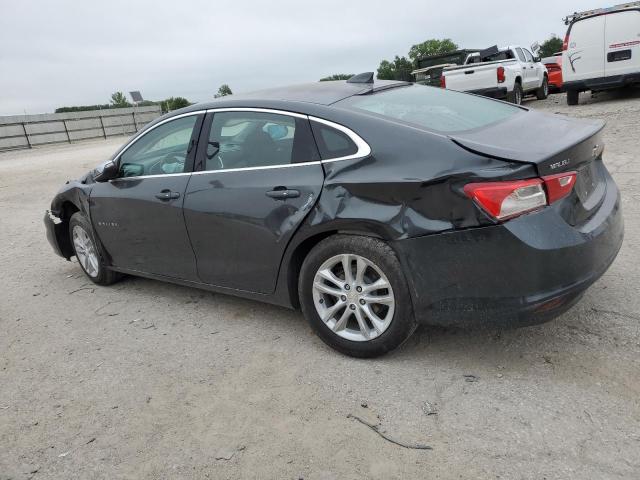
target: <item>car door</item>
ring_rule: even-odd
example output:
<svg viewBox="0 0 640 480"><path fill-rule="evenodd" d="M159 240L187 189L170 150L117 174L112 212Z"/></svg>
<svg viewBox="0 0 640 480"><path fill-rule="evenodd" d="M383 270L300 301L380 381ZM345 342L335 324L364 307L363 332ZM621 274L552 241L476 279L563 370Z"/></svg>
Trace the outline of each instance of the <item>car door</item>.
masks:
<svg viewBox="0 0 640 480"><path fill-rule="evenodd" d="M578 20L569 27L567 48L563 53L562 64L563 82L600 78L604 76L605 57L604 39L606 14Z"/></svg>
<svg viewBox="0 0 640 480"><path fill-rule="evenodd" d="M189 241L182 209L184 194L191 175L199 131L204 117L202 113L182 115L165 121L148 130L123 149L116 160L119 167L119 176L107 182L95 184L90 195L90 213L93 226L113 265L120 268L189 280L198 280L195 257Z"/></svg>
<svg viewBox="0 0 640 480"><path fill-rule="evenodd" d="M524 54L527 62L523 64L525 74L525 78L523 79L524 85L523 85L525 90L530 90L538 87L538 75L536 69L536 65L534 62L533 56L527 49L523 48L522 50Z"/></svg>
<svg viewBox="0 0 640 480"><path fill-rule="evenodd" d="M629 10L627 11L612 13L605 16L605 49L606 53L605 76L610 76L621 75L640 72L640 10Z"/></svg>
<svg viewBox="0 0 640 480"><path fill-rule="evenodd" d="M186 191L184 205L185 220L196 257L199 277L204 282L213 285L261 293L270 293L274 291L280 263L289 240L317 200L324 180L323 170L307 117L299 114L257 109L241 110L216 111L207 115L199 145L195 171Z"/></svg>

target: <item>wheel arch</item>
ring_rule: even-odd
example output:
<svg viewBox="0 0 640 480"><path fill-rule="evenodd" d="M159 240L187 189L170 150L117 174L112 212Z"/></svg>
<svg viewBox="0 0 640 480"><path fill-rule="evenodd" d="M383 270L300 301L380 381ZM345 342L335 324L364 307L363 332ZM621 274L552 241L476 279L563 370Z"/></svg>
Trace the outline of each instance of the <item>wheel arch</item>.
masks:
<svg viewBox="0 0 640 480"><path fill-rule="evenodd" d="M300 272L303 262L314 247L319 243L327 238L337 235L354 235L370 237L385 240L381 235L372 228L340 228L334 227L306 234L303 239L299 240L296 244L291 247L291 250L287 257L286 268L282 269L286 271L286 278L281 280L286 283L286 292L290 305L297 309L300 307L300 303L298 291L298 284ZM393 248L390 242L389 245Z"/></svg>

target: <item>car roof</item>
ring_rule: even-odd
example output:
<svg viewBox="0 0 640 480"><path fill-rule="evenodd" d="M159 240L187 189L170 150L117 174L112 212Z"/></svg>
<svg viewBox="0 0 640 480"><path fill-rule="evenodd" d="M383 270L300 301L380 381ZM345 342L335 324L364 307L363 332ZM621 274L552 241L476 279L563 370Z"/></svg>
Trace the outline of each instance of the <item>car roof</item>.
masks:
<svg viewBox="0 0 640 480"><path fill-rule="evenodd" d="M300 102L328 106L346 98L356 95L361 95L399 86L405 86L411 84L408 82L389 80L376 80L372 83L349 83L345 81L332 81L308 83L261 90L253 92L233 95L222 97L213 101L196 104L181 110L185 112L192 110L199 109L218 108L241 103L248 107L255 103L268 102Z"/></svg>

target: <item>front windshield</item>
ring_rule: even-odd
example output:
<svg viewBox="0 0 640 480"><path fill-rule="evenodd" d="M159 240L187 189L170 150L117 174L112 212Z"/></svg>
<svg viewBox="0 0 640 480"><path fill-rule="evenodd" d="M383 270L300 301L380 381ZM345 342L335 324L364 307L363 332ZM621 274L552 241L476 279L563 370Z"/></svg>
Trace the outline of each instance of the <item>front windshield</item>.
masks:
<svg viewBox="0 0 640 480"><path fill-rule="evenodd" d="M396 88L381 91L372 94L352 96L335 104L340 107L364 111L384 117L417 125L437 132L450 133L480 128L506 119L514 115L524 113L522 109L506 103L450 90L420 85Z"/></svg>

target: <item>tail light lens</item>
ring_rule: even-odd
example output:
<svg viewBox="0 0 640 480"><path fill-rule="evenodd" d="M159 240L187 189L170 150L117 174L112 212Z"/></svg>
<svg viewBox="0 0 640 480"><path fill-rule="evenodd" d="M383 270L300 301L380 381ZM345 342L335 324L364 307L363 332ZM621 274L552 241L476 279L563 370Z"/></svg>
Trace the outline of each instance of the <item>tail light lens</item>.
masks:
<svg viewBox="0 0 640 480"><path fill-rule="evenodd" d="M530 180L480 183L471 183L464 186L464 193L471 198L488 213L493 217L499 220L505 220L538 209L548 204L541 179L532 179Z"/></svg>
<svg viewBox="0 0 640 480"><path fill-rule="evenodd" d="M497 69L497 82L500 83L504 83L505 81L505 70L503 66L499 66Z"/></svg>
<svg viewBox="0 0 640 480"><path fill-rule="evenodd" d="M464 186L464 193L476 202L480 207L497 220L506 220L541 208L567 196L572 191L576 178L576 172L566 172L560 174L525 180L494 182L470 183Z"/></svg>
<svg viewBox="0 0 640 480"><path fill-rule="evenodd" d="M566 33L563 43L562 48L563 51L567 51L568 50L569 38L569 32Z"/></svg>
<svg viewBox="0 0 640 480"><path fill-rule="evenodd" d="M567 196L572 190L575 184L577 172L566 172L559 174L542 177L545 185L549 204L551 204L558 200Z"/></svg>
<svg viewBox="0 0 640 480"><path fill-rule="evenodd" d="M440 80L440 87L442 88L446 88L446 77L443 75L441 75Z"/></svg>

